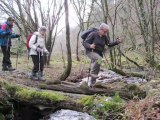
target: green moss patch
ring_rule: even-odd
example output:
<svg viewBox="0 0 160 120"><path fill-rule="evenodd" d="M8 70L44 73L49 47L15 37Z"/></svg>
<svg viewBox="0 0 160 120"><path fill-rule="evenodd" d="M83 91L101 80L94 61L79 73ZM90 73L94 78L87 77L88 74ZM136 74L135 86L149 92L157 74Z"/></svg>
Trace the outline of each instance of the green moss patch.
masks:
<svg viewBox="0 0 160 120"><path fill-rule="evenodd" d="M34 100L39 100L37 99L44 100L54 102L63 101L61 100L66 100L67 98L67 97L59 93L47 90L42 90L38 89L28 88L20 86L14 86L6 85L6 88L7 90L13 97L18 98L25 101Z"/></svg>
<svg viewBox="0 0 160 120"><path fill-rule="evenodd" d="M95 96L84 96L86 97L82 97L79 101L79 103L83 105L84 106L90 106L90 107L94 105L94 102Z"/></svg>

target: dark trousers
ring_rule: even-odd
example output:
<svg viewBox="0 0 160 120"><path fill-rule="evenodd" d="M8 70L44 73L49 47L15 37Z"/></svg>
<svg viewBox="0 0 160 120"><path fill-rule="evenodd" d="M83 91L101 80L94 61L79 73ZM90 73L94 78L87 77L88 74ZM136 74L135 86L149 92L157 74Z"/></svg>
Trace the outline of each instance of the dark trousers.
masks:
<svg viewBox="0 0 160 120"><path fill-rule="evenodd" d="M4 67L8 67L6 66L11 67L10 53L10 47L5 46L1 46L1 48L3 55L2 66Z"/></svg>
<svg viewBox="0 0 160 120"><path fill-rule="evenodd" d="M39 55L31 55L34 66L33 67L32 72L37 73L38 71L43 72L44 67L43 56L40 55L40 59L39 60Z"/></svg>

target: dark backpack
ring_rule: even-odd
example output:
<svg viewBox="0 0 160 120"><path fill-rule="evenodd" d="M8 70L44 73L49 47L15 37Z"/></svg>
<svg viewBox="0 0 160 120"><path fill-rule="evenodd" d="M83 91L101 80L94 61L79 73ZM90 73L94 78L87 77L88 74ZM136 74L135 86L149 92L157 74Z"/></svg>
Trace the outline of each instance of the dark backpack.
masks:
<svg viewBox="0 0 160 120"><path fill-rule="evenodd" d="M98 30L98 28L91 28L87 30L86 30L81 33L81 37L83 40L84 41L91 32L99 31Z"/></svg>

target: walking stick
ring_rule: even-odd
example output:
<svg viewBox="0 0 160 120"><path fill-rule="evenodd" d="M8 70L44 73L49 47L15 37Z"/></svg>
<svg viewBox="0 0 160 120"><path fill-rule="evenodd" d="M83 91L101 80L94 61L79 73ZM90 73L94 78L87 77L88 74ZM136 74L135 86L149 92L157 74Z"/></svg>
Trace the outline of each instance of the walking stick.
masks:
<svg viewBox="0 0 160 120"><path fill-rule="evenodd" d="M16 68L17 70L18 63L19 51L19 44L18 46L17 52L16 63ZM20 36L18 39L20 45Z"/></svg>
<svg viewBox="0 0 160 120"><path fill-rule="evenodd" d="M38 56L39 62L38 60L39 64L39 68L38 73L39 73L38 77L38 81L40 77L40 72L41 62L40 64L41 60L40 61L41 57L41 52L38 52Z"/></svg>
<svg viewBox="0 0 160 120"><path fill-rule="evenodd" d="M49 56L50 55L46 54L46 66L48 69L48 64Z"/></svg>
<svg viewBox="0 0 160 120"><path fill-rule="evenodd" d="M89 78L91 69L92 60L90 61L89 70L88 76L88 80L89 82Z"/></svg>
<svg viewBox="0 0 160 120"><path fill-rule="evenodd" d="M11 38L10 34L7 40L7 50L8 52L9 42Z"/></svg>
<svg viewBox="0 0 160 120"><path fill-rule="evenodd" d="M103 52L103 55L105 59L105 60L109 66L110 69L111 67L111 66L108 61L106 56ZM111 64L115 67L117 66L112 63ZM107 66L105 62L103 63Z"/></svg>

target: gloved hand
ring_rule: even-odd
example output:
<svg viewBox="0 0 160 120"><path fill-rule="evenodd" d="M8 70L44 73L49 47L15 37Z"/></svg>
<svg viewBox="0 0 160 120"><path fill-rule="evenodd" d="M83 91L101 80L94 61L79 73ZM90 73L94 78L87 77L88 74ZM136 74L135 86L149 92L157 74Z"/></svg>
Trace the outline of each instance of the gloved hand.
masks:
<svg viewBox="0 0 160 120"><path fill-rule="evenodd" d="M118 38L116 39L118 44L121 43L122 43L122 39L120 38Z"/></svg>
<svg viewBox="0 0 160 120"><path fill-rule="evenodd" d="M36 51L38 52L42 52L42 49L39 47L37 47Z"/></svg>
<svg viewBox="0 0 160 120"><path fill-rule="evenodd" d="M49 52L48 51L45 52L47 57L48 55L49 57Z"/></svg>
<svg viewBox="0 0 160 120"><path fill-rule="evenodd" d="M10 32L6 32L5 35L7 36L13 34Z"/></svg>
<svg viewBox="0 0 160 120"><path fill-rule="evenodd" d="M16 34L15 37L17 38L21 36L20 34Z"/></svg>

